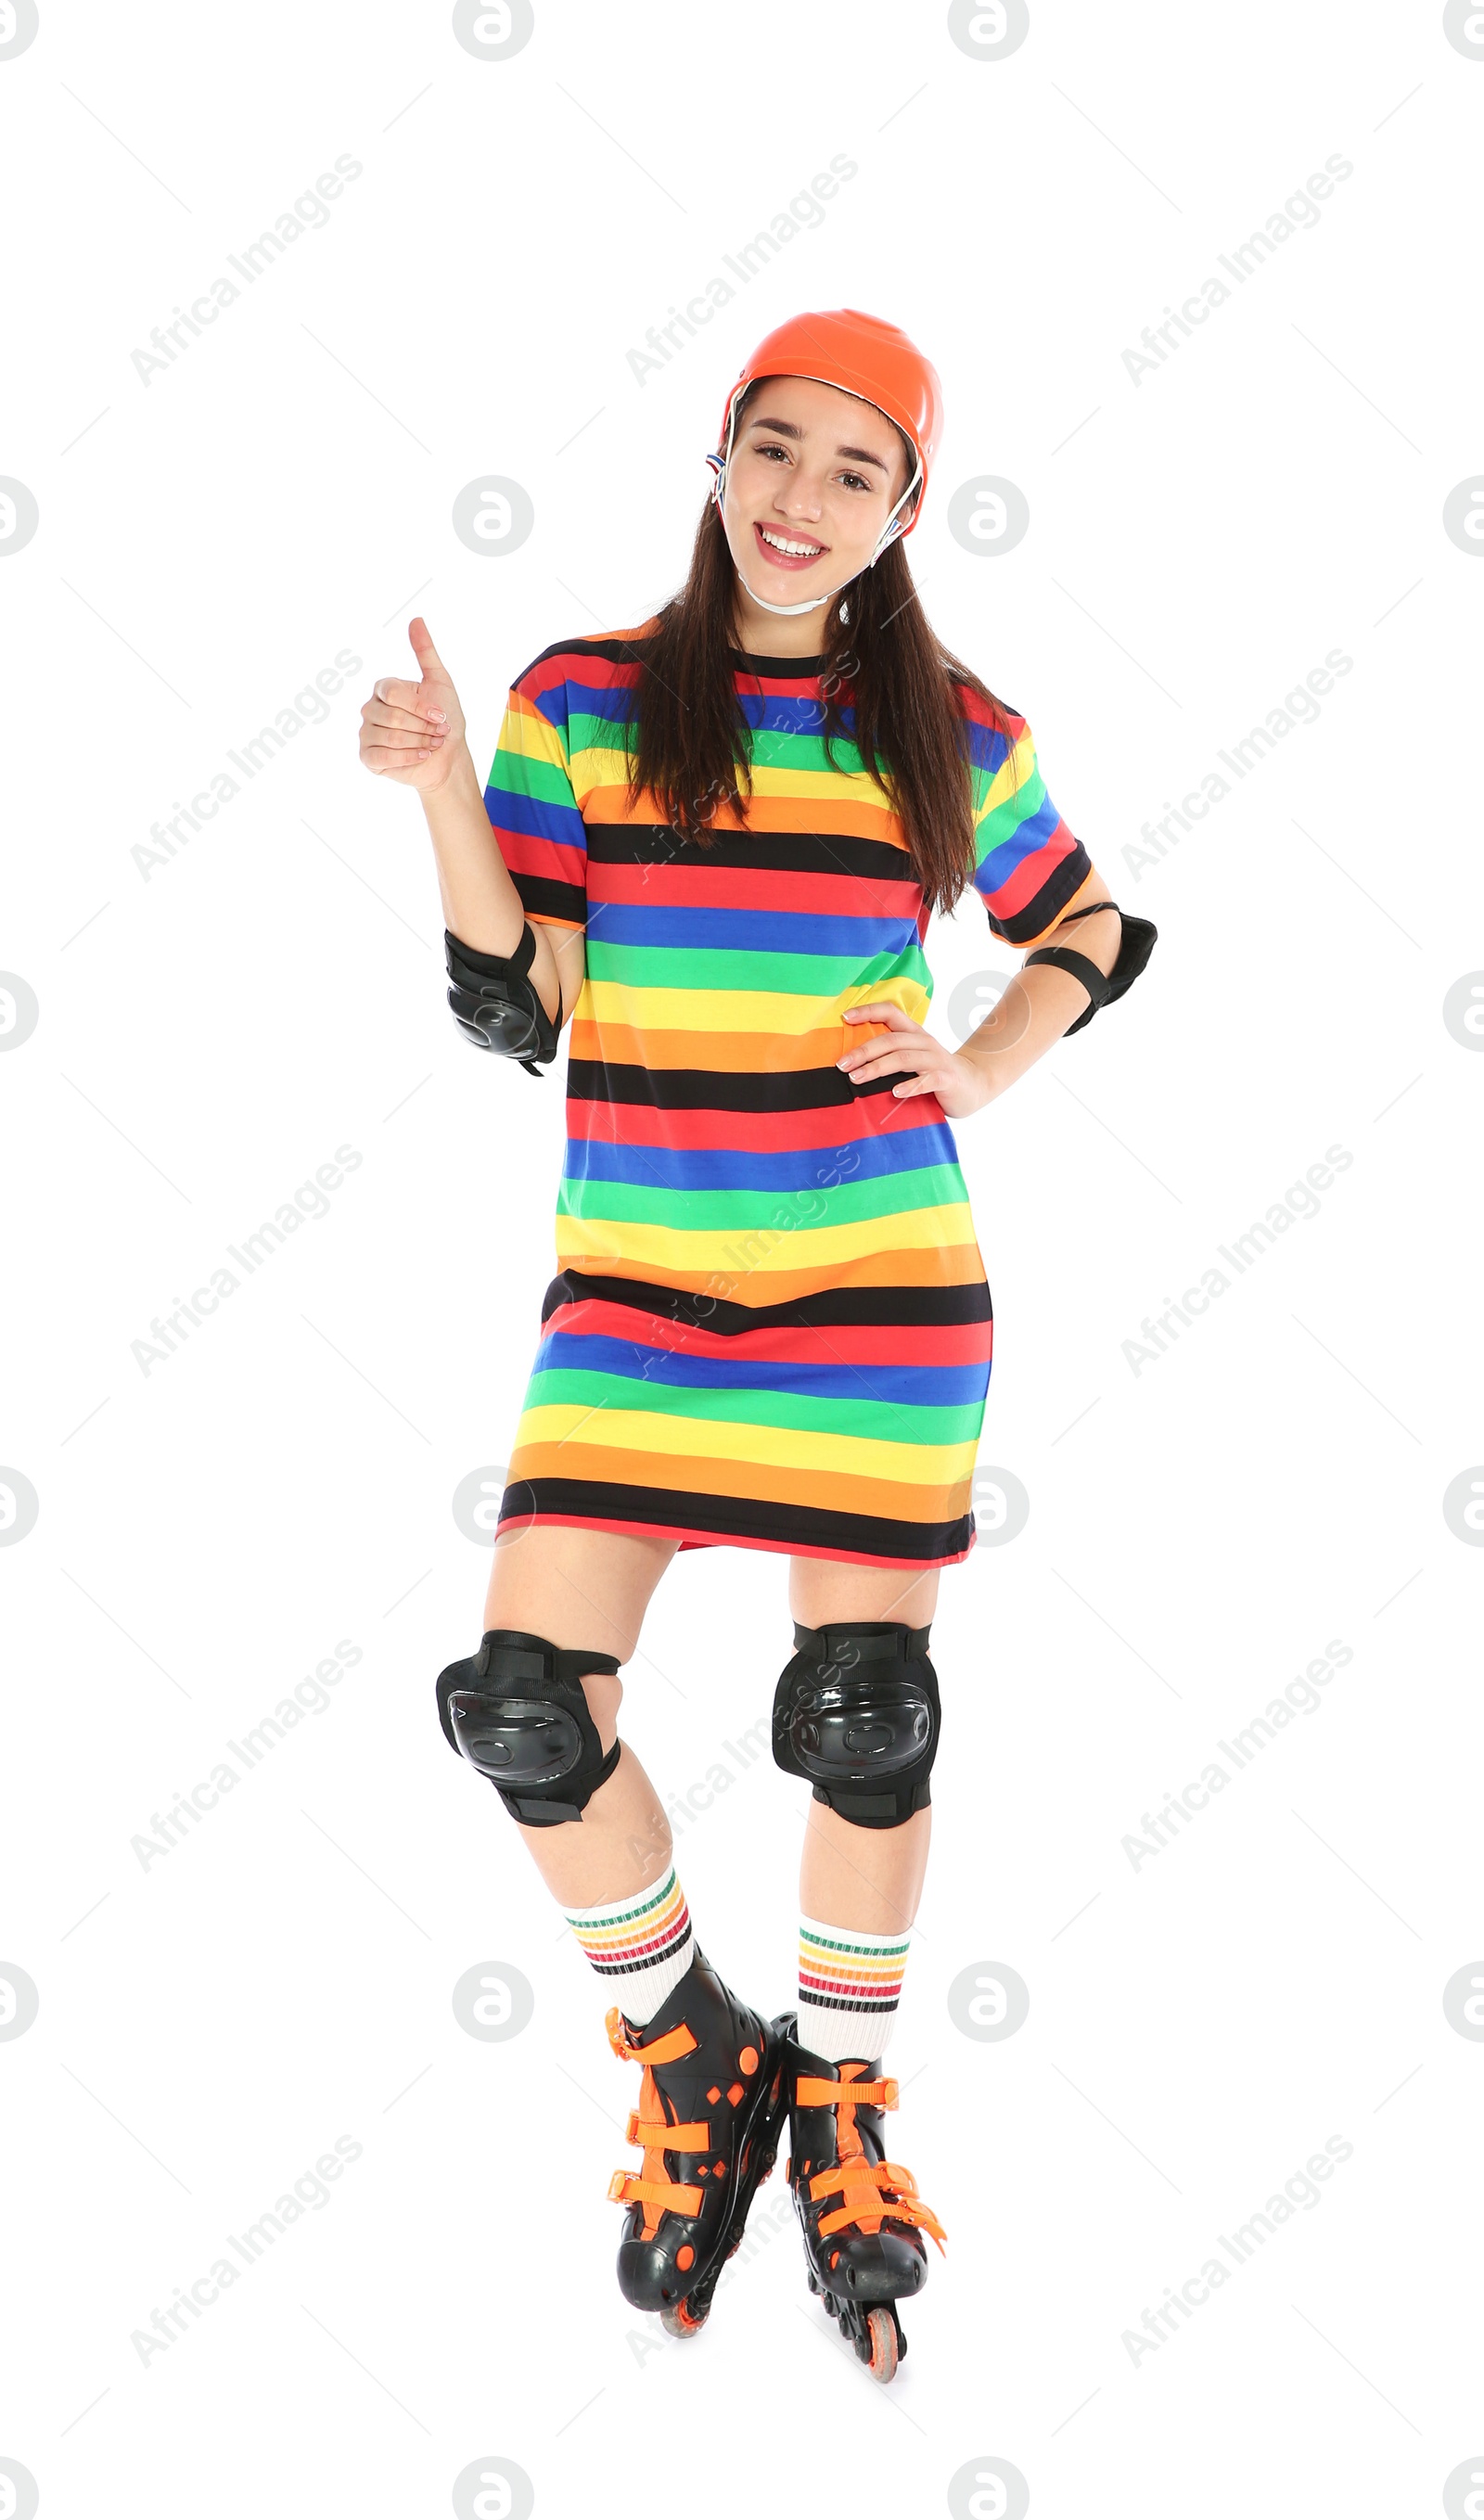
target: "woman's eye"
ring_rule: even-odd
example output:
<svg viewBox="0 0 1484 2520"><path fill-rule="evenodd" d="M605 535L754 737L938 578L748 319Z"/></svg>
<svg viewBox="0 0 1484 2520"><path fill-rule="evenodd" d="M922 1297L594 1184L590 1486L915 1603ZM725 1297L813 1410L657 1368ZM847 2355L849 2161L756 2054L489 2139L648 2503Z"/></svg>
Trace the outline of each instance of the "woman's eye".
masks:
<svg viewBox="0 0 1484 2520"><path fill-rule="evenodd" d="M839 476L844 483L862 491L869 491L873 485L854 472L847 472ZM756 451L763 457L776 455L787 461L787 450L776 442L760 443Z"/></svg>

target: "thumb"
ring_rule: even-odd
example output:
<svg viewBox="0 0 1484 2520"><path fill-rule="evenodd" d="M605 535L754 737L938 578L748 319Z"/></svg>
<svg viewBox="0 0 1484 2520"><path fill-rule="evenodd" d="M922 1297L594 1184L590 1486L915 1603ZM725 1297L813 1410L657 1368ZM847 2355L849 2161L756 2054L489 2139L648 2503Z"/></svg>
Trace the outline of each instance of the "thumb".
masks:
<svg viewBox="0 0 1484 2520"><path fill-rule="evenodd" d="M424 676L436 675L446 680L451 679L433 645L425 618L416 615L409 624L409 638Z"/></svg>

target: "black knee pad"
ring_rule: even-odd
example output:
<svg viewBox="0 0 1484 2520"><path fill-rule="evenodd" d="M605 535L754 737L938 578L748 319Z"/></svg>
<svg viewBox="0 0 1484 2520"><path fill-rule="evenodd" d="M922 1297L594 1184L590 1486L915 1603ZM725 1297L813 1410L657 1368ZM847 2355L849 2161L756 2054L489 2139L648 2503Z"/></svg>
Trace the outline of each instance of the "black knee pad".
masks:
<svg viewBox="0 0 1484 2520"><path fill-rule="evenodd" d="M931 1802L928 1779L938 1745L941 1720L936 1675L926 1652L930 1626L914 1630L901 1623L836 1622L815 1631L794 1622L795 1654L780 1678L773 1710L773 1756L782 1769L811 1781L814 1797L859 1826L897 1827Z"/></svg>
<svg viewBox="0 0 1484 2520"><path fill-rule="evenodd" d="M485 1633L477 1654L448 1667L437 1679L438 1715L448 1744L493 1783L512 1818L537 1827L580 1821L585 1804L617 1765L621 1746L616 1740L606 1757L580 1683L586 1673L616 1674L620 1665L613 1655L560 1647L530 1633L496 1629Z"/></svg>

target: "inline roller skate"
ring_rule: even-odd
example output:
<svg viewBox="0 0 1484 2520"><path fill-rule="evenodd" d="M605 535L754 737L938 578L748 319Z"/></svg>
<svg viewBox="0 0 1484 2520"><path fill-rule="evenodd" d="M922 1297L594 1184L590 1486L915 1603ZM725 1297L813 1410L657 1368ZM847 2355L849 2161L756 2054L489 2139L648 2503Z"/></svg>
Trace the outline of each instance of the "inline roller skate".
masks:
<svg viewBox="0 0 1484 2520"><path fill-rule="evenodd" d="M774 2166L783 2112L783 2024L767 2020L736 1998L697 1949L695 1960L649 2023L636 2029L615 2004L605 2017L614 2055L644 2066L639 2105L629 2116L626 2138L644 2149L640 2171L615 2171L607 2194L628 2208L616 2264L620 2290L633 2306L657 2313L667 2334L693 2336L704 2322L725 2262L740 2244L752 2196Z"/></svg>
<svg viewBox="0 0 1484 2520"><path fill-rule="evenodd" d="M880 2075L880 2059L831 2062L797 2046L795 2014L780 2016L787 2037L782 2080L790 2122L787 2178L803 2234L809 2286L878 2382L889 2383L907 2350L896 2303L917 2294L925 2282L928 2263L920 2229L931 2234L942 2254L946 2234L934 2212L921 2200L911 2172L885 2158L881 2111L897 2106L897 2083Z"/></svg>

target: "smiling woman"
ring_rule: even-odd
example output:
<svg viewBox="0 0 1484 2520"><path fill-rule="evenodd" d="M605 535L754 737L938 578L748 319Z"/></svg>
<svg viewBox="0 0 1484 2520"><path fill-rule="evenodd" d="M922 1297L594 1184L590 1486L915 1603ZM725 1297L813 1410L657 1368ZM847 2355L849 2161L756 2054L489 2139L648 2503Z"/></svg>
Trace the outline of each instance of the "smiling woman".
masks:
<svg viewBox="0 0 1484 2520"><path fill-rule="evenodd" d="M942 426L937 374L898 329L847 308L795 319L763 341L729 391L687 582L658 613L629 629L555 642L514 680L483 796L474 785L457 695L420 619L411 625L422 684L378 683L362 739L368 763L422 788L439 864L455 1012L469 1036L540 1071L571 1019L557 1259L508 1471L480 1651L439 1676L445 1737L502 1795L599 1976L623 1982L608 2036L645 2072L631 2133L644 2161L609 2189L626 2208L619 2286L679 2335L695 2333L789 2114L790 2173L811 2284L878 2378L889 2379L904 2342L895 2304L921 2288L940 2223L885 2150L881 2120L897 2090L880 2072L925 1863L941 1712L928 1642L939 1574L973 1550L972 1479L992 1363L991 1297L951 1124L977 1111L1134 973L1096 867L1048 795L1027 723L935 640L900 548L917 523ZM618 1683L654 1587L675 1552L726 1546L788 1555L795 1651L777 1683L771 1730L777 1765L809 1782L796 2016L742 2004L697 1950L660 1799L617 1729ZM997 936L1039 953L1074 920L1077 943L1024 968L962 1051L929 1034L928 917L974 890Z"/></svg>

